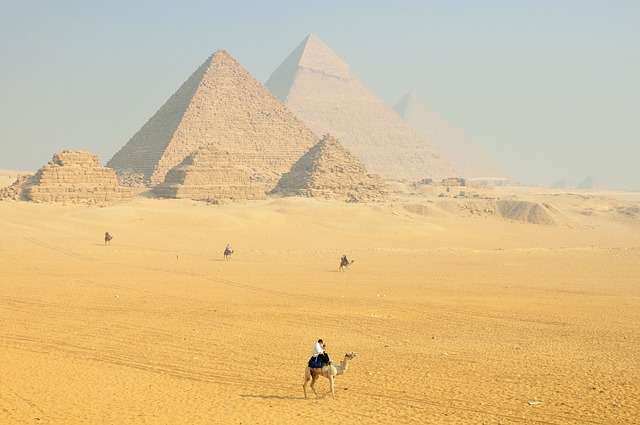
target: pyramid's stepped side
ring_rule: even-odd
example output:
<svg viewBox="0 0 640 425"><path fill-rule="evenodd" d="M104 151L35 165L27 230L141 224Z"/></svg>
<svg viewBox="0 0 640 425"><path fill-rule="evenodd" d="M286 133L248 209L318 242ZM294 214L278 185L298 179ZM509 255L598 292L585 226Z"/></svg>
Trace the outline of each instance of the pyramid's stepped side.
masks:
<svg viewBox="0 0 640 425"><path fill-rule="evenodd" d="M22 196L27 200L38 202L51 202L99 204L128 199L132 196L131 190L119 186L116 174L112 169L101 166L96 155L81 151L63 151L54 155L51 161L39 170L36 174L25 181Z"/></svg>
<svg viewBox="0 0 640 425"><path fill-rule="evenodd" d="M252 153L264 156L264 162L255 164L257 168L269 168L274 164L279 167L270 171L283 173L310 147L317 142L315 135L257 81L232 57L224 51L218 51L207 60L108 164L119 170L139 172L153 185L161 183L169 170L182 162L187 156L206 145L214 145L224 150ZM272 161L272 157L277 157L278 161Z"/></svg>
<svg viewBox="0 0 640 425"><path fill-rule="evenodd" d="M348 65L315 36L310 35L283 63L271 76L265 85L317 134L332 133L372 171L388 178L417 180L427 177L440 178L458 175L452 165L435 153L431 145L363 85L350 71Z"/></svg>
<svg viewBox="0 0 640 425"><path fill-rule="evenodd" d="M254 151L238 151L222 150L213 145L209 145L201 148L186 158L182 163L170 170L167 174L164 182L154 188L154 193L162 197L179 198L185 198L197 200L213 200L262 199L266 198L266 192L272 189L281 174L268 170L273 169L279 169L283 166L281 155L270 155Z"/></svg>
<svg viewBox="0 0 640 425"><path fill-rule="evenodd" d="M329 135L325 135L321 141L311 149L293 165L292 170L281 178L274 192L285 195L315 197L353 201L376 201L384 199L386 192L385 184L378 176L368 174L366 168L359 160L340 144L337 139Z"/></svg>

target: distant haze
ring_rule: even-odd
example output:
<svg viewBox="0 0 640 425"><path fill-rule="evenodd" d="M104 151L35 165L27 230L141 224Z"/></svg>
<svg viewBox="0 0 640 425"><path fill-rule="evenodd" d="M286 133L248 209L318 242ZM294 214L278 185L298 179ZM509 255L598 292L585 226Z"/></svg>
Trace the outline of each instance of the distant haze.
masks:
<svg viewBox="0 0 640 425"><path fill-rule="evenodd" d="M230 4L147 2L16 2L3 4L0 19L0 120L0 169L37 169L61 148L81 148L96 152L105 164L213 51L226 48L258 79L263 82L308 33L316 33L350 65L352 72L391 107L408 91L413 91L428 109L438 114L496 162L504 173L524 183L550 185L558 181L582 182L589 176L600 187L640 190L640 127L637 122L640 83L640 1L566 1L558 2L524 1L448 1L348 2L273 2L234 2Z"/></svg>

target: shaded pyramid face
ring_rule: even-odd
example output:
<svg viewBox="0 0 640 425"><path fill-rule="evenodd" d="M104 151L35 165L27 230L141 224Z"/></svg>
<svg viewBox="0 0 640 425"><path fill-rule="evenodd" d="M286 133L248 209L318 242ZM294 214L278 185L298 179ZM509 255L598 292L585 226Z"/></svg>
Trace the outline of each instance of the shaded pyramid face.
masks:
<svg viewBox="0 0 640 425"><path fill-rule="evenodd" d="M351 73L349 66L318 38L310 35L294 50L266 82L266 87L276 96L317 134L332 133L372 171L388 178L416 180L428 177L439 178L457 175L449 162L439 157L429 143L372 93Z"/></svg>
<svg viewBox="0 0 640 425"><path fill-rule="evenodd" d="M443 118L426 107L412 92L404 95L394 107L395 111L413 128L421 135L430 141L436 150L451 161L458 172L464 177L477 178L498 177L502 176L499 168L484 150L471 142L462 131L452 126Z"/></svg>
<svg viewBox="0 0 640 425"><path fill-rule="evenodd" d="M317 197L354 201L361 201L382 200L385 190L383 181L378 176L368 174L363 164L333 137L327 134L294 164L290 172L282 176L274 192L286 195Z"/></svg>
<svg viewBox="0 0 640 425"><path fill-rule="evenodd" d="M255 166L269 167L275 172L283 172L317 141L315 135L257 81L232 57L226 51L218 51L206 60L109 162L108 166L118 170L142 174L147 182L154 185L162 182L170 169L179 164L189 155L205 145L212 145L237 152L247 152L255 156L261 153L267 153L269 158Z"/></svg>

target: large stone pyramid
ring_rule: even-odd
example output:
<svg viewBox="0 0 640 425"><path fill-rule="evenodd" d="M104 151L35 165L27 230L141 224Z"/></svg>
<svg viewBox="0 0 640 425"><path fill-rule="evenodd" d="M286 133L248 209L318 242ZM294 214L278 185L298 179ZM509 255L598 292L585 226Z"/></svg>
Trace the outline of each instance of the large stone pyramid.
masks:
<svg viewBox="0 0 640 425"><path fill-rule="evenodd" d="M462 131L453 127L440 116L426 107L413 93L409 92L401 98L394 108L399 115L411 126L432 143L434 147L446 157L450 159L454 166L461 176L475 178L498 177L502 174L486 152L468 139Z"/></svg>
<svg viewBox="0 0 640 425"><path fill-rule="evenodd" d="M348 65L314 35L309 35L286 59L273 73L266 83L266 87L285 104L317 134L332 133L365 164L369 170L388 178L418 180L426 177L439 178L457 175L450 163L437 155L427 141L408 125L390 108L368 90L351 72Z"/></svg>
<svg viewBox="0 0 640 425"><path fill-rule="evenodd" d="M317 197L350 201L375 201L384 199L385 190L384 183L378 176L368 174L366 169L359 160L340 144L336 138L326 134L322 139L294 164L290 172L283 176L274 191L283 195Z"/></svg>
<svg viewBox="0 0 640 425"><path fill-rule="evenodd" d="M142 174L147 182L153 185L161 183L170 169L178 165L188 156L203 146L212 145L237 152L247 152L253 155L264 153L269 155L259 167L269 167L273 170L283 172L317 141L315 135L225 51L218 51L207 59L111 160L107 165L122 172Z"/></svg>

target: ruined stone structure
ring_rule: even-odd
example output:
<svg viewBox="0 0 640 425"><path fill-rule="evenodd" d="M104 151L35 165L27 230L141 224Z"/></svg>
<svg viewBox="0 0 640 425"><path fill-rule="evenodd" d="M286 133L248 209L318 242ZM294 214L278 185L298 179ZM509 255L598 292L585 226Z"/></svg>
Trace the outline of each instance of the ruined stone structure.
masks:
<svg viewBox="0 0 640 425"><path fill-rule="evenodd" d="M101 166L96 155L82 151L73 151L65 150L55 154L50 162L39 170L36 174L24 180L20 189L20 198L36 202L80 203L87 204L103 204L131 198L131 190L120 186L114 170Z"/></svg>
<svg viewBox="0 0 640 425"><path fill-rule="evenodd" d="M33 177L33 175L18 175L15 181L10 185L6 187L0 188L0 201L5 200L24 200L23 194L25 186L29 184Z"/></svg>
<svg viewBox="0 0 640 425"><path fill-rule="evenodd" d="M283 195L315 197L344 200L353 202L364 201L378 201L383 199L385 194L385 187L383 181L377 176L368 174L366 169L361 162L340 144L338 140L329 135L325 135L320 142L313 147L293 165L291 171L283 176L274 191Z"/></svg>
<svg viewBox="0 0 640 425"><path fill-rule="evenodd" d="M318 140L316 136L242 67L238 62L225 51L218 51L206 60L178 90L109 162L108 166L130 174L140 173L149 185L161 184L170 170L178 165L195 167L205 163L194 157L194 164L181 164L187 157L201 148L210 145L224 152L244 153L255 158L251 165L258 174L266 170L282 173L286 172L295 161ZM176 184L178 170L167 183ZM226 181L233 186L240 187L245 183ZM238 163L245 162L243 157L236 155ZM164 188L161 193L170 194ZM186 189L180 193L186 194Z"/></svg>
<svg viewBox="0 0 640 425"><path fill-rule="evenodd" d="M458 175L449 162L438 156L430 144L362 84L351 72L348 65L315 36L309 35L274 72L266 83L266 87L285 104L317 134L330 133L334 135L373 172L388 178L417 180L427 177L440 178Z"/></svg>
<svg viewBox="0 0 640 425"><path fill-rule="evenodd" d="M404 95L394 107L395 111L402 117L404 121L430 142L438 152L451 161L460 176L467 177L495 177L503 175L497 165L481 147L474 143L465 135L463 131L452 126L443 118L426 107L412 92Z"/></svg>

